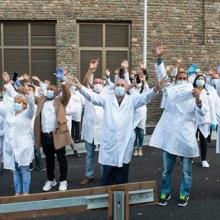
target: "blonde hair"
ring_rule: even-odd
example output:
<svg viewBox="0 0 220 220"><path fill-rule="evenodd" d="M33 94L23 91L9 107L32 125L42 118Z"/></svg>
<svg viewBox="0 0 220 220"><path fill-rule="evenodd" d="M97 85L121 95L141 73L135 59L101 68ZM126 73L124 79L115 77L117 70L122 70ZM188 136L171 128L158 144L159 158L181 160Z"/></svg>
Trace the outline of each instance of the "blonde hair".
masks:
<svg viewBox="0 0 220 220"><path fill-rule="evenodd" d="M17 95L16 95L14 99L15 102L20 103L23 105L24 109L28 108L27 107L27 100L26 96L25 96L21 94Z"/></svg>

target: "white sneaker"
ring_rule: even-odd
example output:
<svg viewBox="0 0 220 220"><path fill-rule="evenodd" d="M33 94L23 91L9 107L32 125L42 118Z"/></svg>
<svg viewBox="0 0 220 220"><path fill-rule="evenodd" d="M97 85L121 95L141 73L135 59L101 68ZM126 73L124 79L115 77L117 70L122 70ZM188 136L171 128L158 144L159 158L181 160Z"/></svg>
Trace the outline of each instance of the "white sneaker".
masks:
<svg viewBox="0 0 220 220"><path fill-rule="evenodd" d="M59 191L66 191L67 190L67 186L68 186L66 179L65 181L61 181L59 187Z"/></svg>
<svg viewBox="0 0 220 220"><path fill-rule="evenodd" d="M202 163L202 167L205 168L209 168L210 167L209 163L205 160L203 160Z"/></svg>
<svg viewBox="0 0 220 220"><path fill-rule="evenodd" d="M141 156L139 157L143 156L143 153L142 148L138 148L138 156Z"/></svg>
<svg viewBox="0 0 220 220"><path fill-rule="evenodd" d="M52 188L53 187L57 185L57 183L55 179L52 181L47 180L45 183L44 188L43 186L43 191L47 191L46 192L51 190Z"/></svg>
<svg viewBox="0 0 220 220"><path fill-rule="evenodd" d="M134 149L133 156L137 157L138 155L138 151L136 147Z"/></svg>

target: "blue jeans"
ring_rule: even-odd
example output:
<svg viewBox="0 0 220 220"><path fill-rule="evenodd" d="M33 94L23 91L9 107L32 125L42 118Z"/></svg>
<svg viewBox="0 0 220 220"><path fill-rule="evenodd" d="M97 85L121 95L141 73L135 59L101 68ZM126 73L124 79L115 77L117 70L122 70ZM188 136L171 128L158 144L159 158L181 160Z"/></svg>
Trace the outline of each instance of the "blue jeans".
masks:
<svg viewBox="0 0 220 220"><path fill-rule="evenodd" d="M135 129L136 139L135 137L134 147L142 147L143 146L144 138L144 129L136 127Z"/></svg>
<svg viewBox="0 0 220 220"><path fill-rule="evenodd" d="M176 160L177 155L173 155L165 151L163 151L162 154L164 171L162 173L162 180L161 193L170 194L171 191L170 186L171 180L171 176ZM192 158L190 158L182 157L182 174L181 179L180 194L182 194L186 196L189 196L191 187L192 185Z"/></svg>
<svg viewBox="0 0 220 220"><path fill-rule="evenodd" d="M29 168L29 166L20 166L19 168L17 163L15 163L15 171L13 171L13 175L14 183L15 193L21 194L24 193L29 193L30 184L31 180L31 176Z"/></svg>
<svg viewBox="0 0 220 220"><path fill-rule="evenodd" d="M90 143L86 141L85 143L86 151L87 149L86 160L86 177L91 178L95 177L94 176L94 157L95 147L94 142L92 143Z"/></svg>

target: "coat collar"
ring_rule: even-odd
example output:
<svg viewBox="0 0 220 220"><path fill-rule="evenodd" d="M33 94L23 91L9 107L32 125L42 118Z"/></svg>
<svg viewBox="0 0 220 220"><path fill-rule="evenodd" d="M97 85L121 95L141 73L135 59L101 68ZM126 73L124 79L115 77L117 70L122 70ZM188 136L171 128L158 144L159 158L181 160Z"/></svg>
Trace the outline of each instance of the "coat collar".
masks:
<svg viewBox="0 0 220 220"><path fill-rule="evenodd" d="M114 101L112 101L114 105L118 108L122 108L127 102L128 100L128 96L126 93L125 96L122 101L120 105L119 104L117 99L114 93L113 97L114 95L113 100Z"/></svg>

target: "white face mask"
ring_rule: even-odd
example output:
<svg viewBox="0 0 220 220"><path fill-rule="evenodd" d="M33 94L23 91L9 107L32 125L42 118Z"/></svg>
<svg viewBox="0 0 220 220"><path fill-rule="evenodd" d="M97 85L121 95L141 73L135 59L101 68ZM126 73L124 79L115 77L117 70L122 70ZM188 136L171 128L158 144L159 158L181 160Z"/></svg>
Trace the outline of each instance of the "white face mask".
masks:
<svg viewBox="0 0 220 220"><path fill-rule="evenodd" d="M121 97L125 95L126 93L126 92L125 88L120 86L116 86L114 90L114 92L117 97Z"/></svg>
<svg viewBox="0 0 220 220"><path fill-rule="evenodd" d="M53 99L55 95L54 96L54 91L50 90L47 90L46 95L48 99Z"/></svg>
<svg viewBox="0 0 220 220"><path fill-rule="evenodd" d="M17 113L23 110L23 108L22 104L15 102L14 101L13 108L15 112L16 113Z"/></svg>
<svg viewBox="0 0 220 220"><path fill-rule="evenodd" d="M97 93L101 93L102 89L103 89L103 85L101 84L95 84L93 88L93 90Z"/></svg>
<svg viewBox="0 0 220 220"><path fill-rule="evenodd" d="M187 81L185 80L177 80L176 82L176 86L177 85L187 84Z"/></svg>
<svg viewBox="0 0 220 220"><path fill-rule="evenodd" d="M216 81L219 79L212 79L209 75L206 79L206 81L207 83L212 85L215 86L216 85Z"/></svg>
<svg viewBox="0 0 220 220"><path fill-rule="evenodd" d="M205 81L201 79L197 79L196 82L195 82L197 87L204 87L205 83Z"/></svg>

